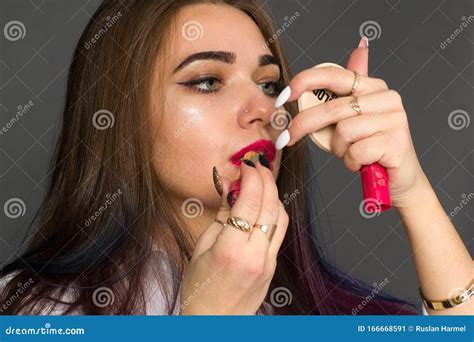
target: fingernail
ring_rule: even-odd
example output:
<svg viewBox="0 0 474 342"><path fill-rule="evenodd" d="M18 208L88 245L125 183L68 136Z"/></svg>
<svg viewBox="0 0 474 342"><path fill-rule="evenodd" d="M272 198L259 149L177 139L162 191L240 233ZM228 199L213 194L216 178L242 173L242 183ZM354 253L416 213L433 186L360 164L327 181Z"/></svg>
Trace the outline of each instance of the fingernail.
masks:
<svg viewBox="0 0 474 342"><path fill-rule="evenodd" d="M287 102L291 95L291 88L288 86L284 88L275 101L275 106L276 108L280 107Z"/></svg>
<svg viewBox="0 0 474 342"><path fill-rule="evenodd" d="M269 162L266 156L262 154L259 155L259 160L260 164L267 168L271 170L271 167Z"/></svg>
<svg viewBox="0 0 474 342"><path fill-rule="evenodd" d="M213 170L213 179L215 187L218 193L222 196L223 190L222 186L222 182L219 175L216 167L214 165Z"/></svg>
<svg viewBox="0 0 474 342"><path fill-rule="evenodd" d="M240 192L240 179L239 179L232 182L229 188L229 192L227 196L227 201L230 207L232 207L236 201Z"/></svg>
<svg viewBox="0 0 474 342"><path fill-rule="evenodd" d="M234 191L230 192L227 196L227 202L231 208L234 205L237 199L237 196L236 196Z"/></svg>
<svg viewBox="0 0 474 342"><path fill-rule="evenodd" d="M367 37L363 36L360 41L358 47L361 48L368 48L369 46L369 42Z"/></svg>
<svg viewBox="0 0 474 342"><path fill-rule="evenodd" d="M255 168L256 168L256 165L251 160L245 159L244 158L243 163L244 163L249 166Z"/></svg>
<svg viewBox="0 0 474 342"><path fill-rule="evenodd" d="M275 143L275 146L277 150L280 150L286 146L290 140L290 135L288 130L284 130L277 139Z"/></svg>

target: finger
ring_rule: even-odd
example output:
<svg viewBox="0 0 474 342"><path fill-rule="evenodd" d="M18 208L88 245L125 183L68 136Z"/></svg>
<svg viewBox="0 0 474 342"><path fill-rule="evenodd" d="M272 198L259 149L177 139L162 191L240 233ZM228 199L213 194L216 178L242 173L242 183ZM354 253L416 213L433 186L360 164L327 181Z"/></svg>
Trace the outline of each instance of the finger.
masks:
<svg viewBox="0 0 474 342"><path fill-rule="evenodd" d="M259 172L255 168L242 163L240 167L241 180L240 187L240 191L237 199L230 211L230 215L247 221L251 226L255 223L261 208L263 187L263 183ZM235 227L230 224L226 224L218 238L224 242L230 242L240 244L247 242L250 234Z"/></svg>
<svg viewBox="0 0 474 342"><path fill-rule="evenodd" d="M345 95L350 94L354 81L354 73L350 70L333 66L322 67L306 69L295 75L289 84L290 95L284 103L296 100L306 91L312 91L316 89L328 89L339 95ZM382 80L361 75L358 87L354 95L361 95L373 92L387 89L387 84ZM280 94L276 101L277 104L281 103ZM285 89L282 94L287 91Z"/></svg>
<svg viewBox="0 0 474 342"><path fill-rule="evenodd" d="M269 260L276 260L278 253L283 241L286 234L288 228L289 220L288 214L285 209L283 203L279 200L279 214L277 223L277 227L270 242L269 251L268 249Z"/></svg>
<svg viewBox="0 0 474 342"><path fill-rule="evenodd" d="M197 242L193 254L193 258L197 257L210 248L215 242L218 236L221 232L224 226L220 223L213 221L207 229L202 233ZM230 207L227 202L227 196L231 182L227 177L220 176L223 192L221 196L221 205L216 216L217 219L225 223L230 214Z"/></svg>
<svg viewBox="0 0 474 342"><path fill-rule="evenodd" d="M351 144L363 139L371 136L377 133L381 133L397 129L403 126L405 121L404 117L399 112L365 114L359 115L342 120L337 123L331 141L331 149L334 155L340 158L342 158Z"/></svg>
<svg viewBox="0 0 474 342"><path fill-rule="evenodd" d="M256 223L263 225L266 224L276 224L278 219L279 209L278 189L272 172L267 168L258 163L257 164L257 170L259 171L262 178L263 185L262 204ZM269 237L259 228L254 228L249 238L255 248L266 251L269 246Z"/></svg>
<svg viewBox="0 0 474 342"><path fill-rule="evenodd" d="M387 168L393 168L398 167L404 155L404 150L407 145L406 140L400 139L396 140L386 133L381 133L361 140L351 145L347 151L343 158L345 167L353 172L359 171L362 165L369 165L376 162Z"/></svg>
<svg viewBox="0 0 474 342"><path fill-rule="evenodd" d="M298 113L292 120L288 128L290 139L287 146L291 146L303 137L311 132L315 132L331 124L335 124L344 119L358 115L358 113L348 105L354 100L353 97L341 97L306 109ZM396 111L400 106L400 96L396 91L391 90L382 92L371 93L358 97L358 103L361 109L363 115Z"/></svg>
<svg viewBox="0 0 474 342"><path fill-rule="evenodd" d="M367 37L362 37L359 43L358 48L354 49L350 56L348 60L347 67L345 67L349 70L355 71L361 75L368 76L368 60L369 54L368 45L368 41Z"/></svg>

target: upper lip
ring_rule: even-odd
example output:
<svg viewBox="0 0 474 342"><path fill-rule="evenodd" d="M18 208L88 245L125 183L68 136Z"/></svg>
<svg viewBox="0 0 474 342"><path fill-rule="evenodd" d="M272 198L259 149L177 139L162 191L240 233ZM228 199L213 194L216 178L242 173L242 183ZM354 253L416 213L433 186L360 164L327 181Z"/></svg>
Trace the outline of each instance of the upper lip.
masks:
<svg viewBox="0 0 474 342"><path fill-rule="evenodd" d="M230 161L235 167L240 167L242 161L242 157L249 151L258 152L264 154L267 158L270 163L275 159L276 154L276 150L275 145L272 140L263 139L259 139L244 147L235 153L231 156Z"/></svg>

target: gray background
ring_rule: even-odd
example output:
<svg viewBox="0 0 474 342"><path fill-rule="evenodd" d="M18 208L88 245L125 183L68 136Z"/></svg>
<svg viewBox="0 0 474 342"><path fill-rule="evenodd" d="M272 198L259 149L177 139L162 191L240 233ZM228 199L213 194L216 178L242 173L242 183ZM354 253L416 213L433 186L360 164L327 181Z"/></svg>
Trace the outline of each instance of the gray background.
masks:
<svg viewBox="0 0 474 342"><path fill-rule="evenodd" d="M452 128L448 121L449 114L456 110L463 110L465 118L470 120L473 112L474 26L472 21L444 50L439 46L461 25L463 18L474 14L474 2L470 0L435 1L429 0L408 0L268 1L264 2L278 27L297 11L301 14L280 37L294 73L328 60L345 66L350 50L358 44L360 28L370 21L378 23L377 36L370 35L370 75L386 80L390 87L401 93L409 119L413 140L423 168L447 212L460 205L462 196L473 192L473 124ZM28 226L40 204L47 185L47 167L53 144L58 135L58 125L64 98L67 71L75 44L99 1L35 0L1 0L0 6L0 128L6 125L16 113L19 107L32 101L34 105L0 138L0 206L12 198L20 198L25 204L24 216L9 218L0 210L0 263L9 260L28 243ZM370 284L388 279L385 289L394 294L413 301L419 301L417 291L418 283L407 239L398 215L392 210L370 219L364 218L358 210L362 196L359 176L346 170L341 161L311 145L313 176L306 184L311 191L319 192L315 225L324 240L327 255L346 271L365 280ZM474 250L473 237L474 203L469 203L452 219L472 255ZM25 38L15 41L7 40L2 28L12 20L22 21L26 29Z"/></svg>

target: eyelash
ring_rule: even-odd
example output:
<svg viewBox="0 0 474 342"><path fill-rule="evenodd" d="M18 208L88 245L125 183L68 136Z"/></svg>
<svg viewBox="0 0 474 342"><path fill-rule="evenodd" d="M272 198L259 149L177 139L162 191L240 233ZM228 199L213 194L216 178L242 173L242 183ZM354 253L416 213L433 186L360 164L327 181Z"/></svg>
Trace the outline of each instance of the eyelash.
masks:
<svg viewBox="0 0 474 342"><path fill-rule="evenodd" d="M194 86L202 84L206 82L213 81L222 82L221 78L215 77L204 77L184 82L178 83L189 88L194 91L201 93L208 94L215 93L220 90L205 90ZM259 85L274 86L275 90L271 94L266 94L271 97L275 97L283 90L284 86L281 77L276 81L266 82Z"/></svg>

